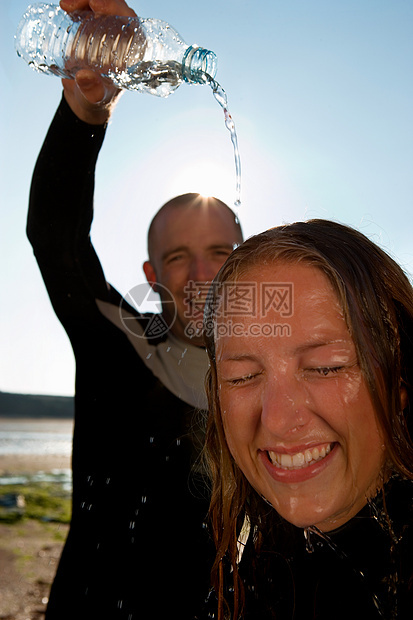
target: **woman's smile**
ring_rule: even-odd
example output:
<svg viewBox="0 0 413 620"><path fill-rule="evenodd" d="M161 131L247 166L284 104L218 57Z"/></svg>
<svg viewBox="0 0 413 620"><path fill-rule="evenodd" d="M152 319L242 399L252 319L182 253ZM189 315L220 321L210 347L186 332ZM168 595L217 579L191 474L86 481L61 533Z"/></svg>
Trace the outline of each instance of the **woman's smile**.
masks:
<svg viewBox="0 0 413 620"><path fill-rule="evenodd" d="M307 448L301 451L283 452L268 450L268 456L272 464L282 469L291 470L306 468L311 465L325 458L331 451L332 444L328 443L323 445L312 448Z"/></svg>
<svg viewBox="0 0 413 620"><path fill-rule="evenodd" d="M275 481L287 484L292 484L305 481L319 475L330 463L333 456L332 452L337 445L336 443L329 443L312 448L290 454L284 452L264 451L259 451L258 457L270 475Z"/></svg>

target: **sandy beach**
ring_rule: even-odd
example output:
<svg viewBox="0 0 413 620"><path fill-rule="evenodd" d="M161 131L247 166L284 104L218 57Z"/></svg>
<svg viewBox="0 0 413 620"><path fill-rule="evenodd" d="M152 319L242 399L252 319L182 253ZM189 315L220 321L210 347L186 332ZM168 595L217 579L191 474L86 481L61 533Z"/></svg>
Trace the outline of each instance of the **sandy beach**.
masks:
<svg viewBox="0 0 413 620"><path fill-rule="evenodd" d="M27 520L13 524L0 523L0 620L43 620L51 586L68 529L67 525L47 523L43 523L33 520Z"/></svg>
<svg viewBox="0 0 413 620"><path fill-rule="evenodd" d="M67 524L48 522L25 518L14 523L0 522L0 620L43 620L50 590L68 528ZM39 454L0 454L0 476L24 474L34 474L40 471L46 473L70 469L71 465L71 457L67 455Z"/></svg>
<svg viewBox="0 0 413 620"><path fill-rule="evenodd" d="M40 455L35 454L31 455L26 454L16 455L0 455L0 475L22 473L35 473L39 471L50 472L54 470L66 469L70 469L71 465L71 456L46 454Z"/></svg>

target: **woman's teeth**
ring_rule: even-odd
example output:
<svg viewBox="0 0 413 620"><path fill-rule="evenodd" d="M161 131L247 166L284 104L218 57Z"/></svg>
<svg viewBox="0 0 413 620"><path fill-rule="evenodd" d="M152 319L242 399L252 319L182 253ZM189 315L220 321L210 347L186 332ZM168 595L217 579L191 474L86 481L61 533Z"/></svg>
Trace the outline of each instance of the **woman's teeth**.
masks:
<svg viewBox="0 0 413 620"><path fill-rule="evenodd" d="M268 451L268 455L273 465L275 465L284 469L296 469L306 467L313 464L318 461L321 460L327 456L331 450L332 444L328 444L320 448L317 447L293 454L277 453L278 452Z"/></svg>

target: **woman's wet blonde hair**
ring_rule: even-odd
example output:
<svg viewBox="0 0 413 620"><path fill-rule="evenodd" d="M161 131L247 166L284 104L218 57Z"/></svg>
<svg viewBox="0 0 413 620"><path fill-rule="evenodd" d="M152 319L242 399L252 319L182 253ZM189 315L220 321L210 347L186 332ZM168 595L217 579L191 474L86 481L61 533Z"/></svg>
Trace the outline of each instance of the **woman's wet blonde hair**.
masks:
<svg viewBox="0 0 413 620"><path fill-rule="evenodd" d="M222 568L224 559L231 564L234 580L234 619L242 607L243 595L237 568L237 544L239 529L246 515L264 531L268 507L252 488L233 459L226 442L221 415L215 355L214 327L222 288L225 283L235 283L253 267L281 263L304 263L320 269L327 277L335 290L356 349L359 364L365 379L385 441L388 468L413 480L413 447L409 431L410 403L413 397L413 289L408 277L390 256L360 232L341 224L325 220L312 220L274 228L250 238L232 253L215 278L206 306L204 322L205 340L210 362L206 383L209 405L204 461L211 483L210 517L217 553L212 572L213 584L219 600L219 619L225 617ZM403 410L401 398L402 385L407 395L407 405Z"/></svg>

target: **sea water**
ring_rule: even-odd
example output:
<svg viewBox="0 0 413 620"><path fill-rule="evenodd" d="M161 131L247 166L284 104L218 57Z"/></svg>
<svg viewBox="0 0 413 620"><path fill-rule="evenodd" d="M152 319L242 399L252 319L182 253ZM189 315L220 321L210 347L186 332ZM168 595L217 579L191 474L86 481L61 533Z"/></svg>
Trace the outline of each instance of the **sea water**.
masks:
<svg viewBox="0 0 413 620"><path fill-rule="evenodd" d="M70 457L72 445L73 421L64 419L38 419L0 418L0 455L3 459L3 468L7 467L7 457L54 455L60 457ZM39 471L30 474L22 473L0 473L0 486L12 484L25 484L30 481L37 482L55 482L61 484L65 490L71 490L71 468L60 468L45 472Z"/></svg>
<svg viewBox="0 0 413 620"><path fill-rule="evenodd" d="M72 420L57 420L37 419L24 420L0 419L0 455L45 455L70 456L71 452L73 423Z"/></svg>

